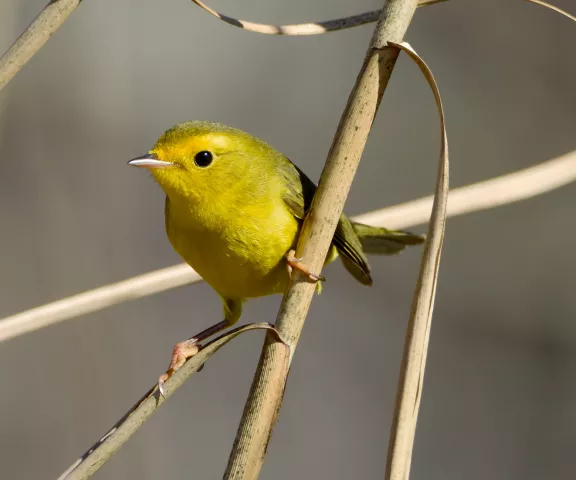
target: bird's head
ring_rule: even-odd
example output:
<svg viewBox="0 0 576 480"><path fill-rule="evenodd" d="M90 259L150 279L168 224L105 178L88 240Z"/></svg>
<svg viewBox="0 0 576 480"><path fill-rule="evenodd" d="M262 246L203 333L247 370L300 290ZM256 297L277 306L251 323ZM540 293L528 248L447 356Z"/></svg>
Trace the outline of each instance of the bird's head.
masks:
<svg viewBox="0 0 576 480"><path fill-rule="evenodd" d="M227 196L241 188L245 190L257 188L263 182L269 162L266 161L270 154L276 154L275 150L263 142L239 130L212 122L194 121L179 124L166 131L147 154L131 160L128 165L147 168L169 197L181 197L193 202Z"/></svg>

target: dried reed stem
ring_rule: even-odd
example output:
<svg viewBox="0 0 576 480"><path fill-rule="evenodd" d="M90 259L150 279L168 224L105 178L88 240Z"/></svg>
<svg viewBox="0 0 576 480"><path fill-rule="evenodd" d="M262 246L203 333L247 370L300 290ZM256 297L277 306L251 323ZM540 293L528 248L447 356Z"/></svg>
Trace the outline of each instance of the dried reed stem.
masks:
<svg viewBox="0 0 576 480"><path fill-rule="evenodd" d="M53 33L63 24L68 17L80 4L82 0L52 0L33 21L3 56L0 60L0 91L48 40Z"/></svg>
<svg viewBox="0 0 576 480"><path fill-rule="evenodd" d="M150 417L187 379L195 373L200 371L205 362L224 345L236 337L248 331L267 330L267 337L271 342L276 341L281 345L280 351L284 356L285 369L287 366L289 350L279 337L276 330L272 326L265 324L251 324L235 328L213 340L204 346L199 353L191 358L172 376L164 383L164 395L159 395L157 383L97 442L91 447L60 476L57 480L84 480L90 477L100 469Z"/></svg>
<svg viewBox="0 0 576 480"><path fill-rule="evenodd" d="M312 271L319 272L322 267L376 113L399 53L397 49L386 49L377 53L388 41L401 42L418 4L418 0L391 0L386 2L355 85L350 95L335 136L312 205L304 222L298 244L297 256L302 257ZM224 478L238 480L252 480L258 477L274 422L278 413L287 376L278 345L265 342L258 367L239 427ZM316 286L305 280L297 273L283 299L276 323L276 328L291 347L291 358L294 353Z"/></svg>
<svg viewBox="0 0 576 480"><path fill-rule="evenodd" d="M556 6L541 0L527 0L528 2L536 4L542 6L562 15L571 20L576 22L576 16L570 14L566 11Z"/></svg>
<svg viewBox="0 0 576 480"><path fill-rule="evenodd" d="M65 21L72 12L78 7L82 0L51 0L47 5L4 55L0 59L0 90L5 87L8 83L44 44L48 41L50 37ZM219 13L209 7L201 1L192 0L205 11L230 24L251 31L279 35L304 35L319 34L358 26L376 21L381 11L367 12L349 17L323 22L281 26L259 24L235 19ZM442 2L448 0L420 0L420 6L424 6Z"/></svg>
<svg viewBox="0 0 576 480"><path fill-rule="evenodd" d="M385 480L407 480L409 476L417 420L422 392L424 375L440 260L445 228L449 181L448 143L443 108L437 85L431 71L424 61L416 54L408 44L396 45L407 53L417 64L426 78L434 94L440 118L441 142L440 162L432 211L418 279L415 290L410 318L408 323L396 397L396 402L390 436Z"/></svg>
<svg viewBox="0 0 576 480"><path fill-rule="evenodd" d="M234 18L226 15L213 9L200 0L190 0L211 15L231 25L251 32L272 35L298 36L307 35L314 35L348 29L377 21L382 13L382 10L369 11L354 15L331 20L287 25L278 25L262 24ZM428 6L448 0L419 0L418 7Z"/></svg>

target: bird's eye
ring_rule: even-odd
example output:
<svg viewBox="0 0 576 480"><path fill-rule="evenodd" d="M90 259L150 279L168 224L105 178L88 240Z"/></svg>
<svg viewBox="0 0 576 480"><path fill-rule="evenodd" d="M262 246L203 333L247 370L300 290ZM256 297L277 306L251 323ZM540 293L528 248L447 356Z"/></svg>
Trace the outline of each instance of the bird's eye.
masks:
<svg viewBox="0 0 576 480"><path fill-rule="evenodd" d="M207 151L200 151L195 155L194 160L196 165L200 167L207 167L211 164L213 160L213 156L211 152Z"/></svg>

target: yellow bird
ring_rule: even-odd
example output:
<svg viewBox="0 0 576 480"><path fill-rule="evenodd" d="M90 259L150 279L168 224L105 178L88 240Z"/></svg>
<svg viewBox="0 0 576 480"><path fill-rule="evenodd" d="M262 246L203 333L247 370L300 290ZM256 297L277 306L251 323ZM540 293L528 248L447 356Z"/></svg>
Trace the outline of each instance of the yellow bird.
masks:
<svg viewBox="0 0 576 480"><path fill-rule="evenodd" d="M199 350L199 342L236 323L240 319L243 302L249 298L284 293L288 284L291 268L298 268L314 281L323 280L322 276L310 272L293 254L301 225L316 190L315 184L285 156L264 142L242 131L221 124L204 121L193 121L179 124L166 131L149 153L129 161L129 165L147 168L166 194L165 211L165 224L168 237L174 249L222 298L224 307L224 320L183 342L176 344L168 372L160 377L160 385L190 357ZM422 244L424 236L359 224L342 215L337 226L326 263L339 256L347 270L363 285L372 285L372 279L365 253L394 254L411 245Z"/></svg>

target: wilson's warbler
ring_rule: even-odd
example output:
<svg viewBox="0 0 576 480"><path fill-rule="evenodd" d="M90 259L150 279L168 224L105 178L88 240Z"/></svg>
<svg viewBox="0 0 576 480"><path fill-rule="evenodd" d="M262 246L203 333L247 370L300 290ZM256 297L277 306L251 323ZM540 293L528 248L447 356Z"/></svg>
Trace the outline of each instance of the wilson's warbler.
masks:
<svg viewBox="0 0 576 480"><path fill-rule="evenodd" d="M169 371L160 378L160 384L198 350L197 344L202 340L234 324L240 318L243 302L248 298L285 293L292 267L299 269L315 281L324 279L308 271L293 254L302 221L311 203L316 187L314 183L286 157L264 142L242 131L216 123L200 121L179 124L165 132L148 154L131 160L128 165L148 168L166 194L165 223L168 237L173 247L222 298L224 306L224 320L193 337L175 346ZM424 238L418 235L368 226L354 222L341 215L326 262L340 256L346 269L363 285L372 285L370 269L364 253L395 254L410 245L422 244Z"/></svg>

